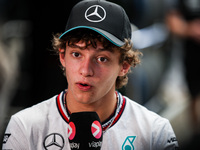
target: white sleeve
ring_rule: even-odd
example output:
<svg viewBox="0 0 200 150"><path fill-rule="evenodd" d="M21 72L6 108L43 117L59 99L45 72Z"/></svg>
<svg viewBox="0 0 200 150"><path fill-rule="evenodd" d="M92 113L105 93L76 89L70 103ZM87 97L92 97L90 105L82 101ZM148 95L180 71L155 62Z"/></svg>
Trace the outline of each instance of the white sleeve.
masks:
<svg viewBox="0 0 200 150"><path fill-rule="evenodd" d="M157 119L159 120L155 121L155 124L154 128L155 126L153 133L153 150L178 150L179 148L177 140L174 132L171 126L171 125L167 119Z"/></svg>
<svg viewBox="0 0 200 150"><path fill-rule="evenodd" d="M2 150L27 150L29 149L28 145L28 141L26 136L25 134L25 130L23 125L19 119L15 116L12 116L5 132L3 141Z"/></svg>

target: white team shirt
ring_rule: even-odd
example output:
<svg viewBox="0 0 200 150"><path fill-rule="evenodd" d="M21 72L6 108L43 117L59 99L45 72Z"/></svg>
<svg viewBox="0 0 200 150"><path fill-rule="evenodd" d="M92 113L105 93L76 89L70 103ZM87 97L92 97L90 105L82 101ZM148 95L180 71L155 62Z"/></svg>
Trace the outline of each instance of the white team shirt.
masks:
<svg viewBox="0 0 200 150"><path fill-rule="evenodd" d="M168 120L161 117L153 112L149 111L149 110L126 97L125 97L118 93L118 104L115 113L107 121L102 123L104 133L103 134L102 150L169 150L173 150L178 149L178 144L173 130ZM12 116L6 130L3 142L2 150L42 150L46 149L51 150L70 150L68 138L68 124L70 116L69 112L66 108L64 103L65 95L65 90L58 95L31 107L23 110Z"/></svg>

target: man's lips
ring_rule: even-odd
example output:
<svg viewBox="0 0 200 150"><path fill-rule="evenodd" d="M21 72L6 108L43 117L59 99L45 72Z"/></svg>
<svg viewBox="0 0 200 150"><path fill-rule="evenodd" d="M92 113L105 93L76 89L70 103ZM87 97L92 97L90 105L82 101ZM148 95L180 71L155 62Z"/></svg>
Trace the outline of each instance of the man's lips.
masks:
<svg viewBox="0 0 200 150"><path fill-rule="evenodd" d="M76 83L76 84L80 90L85 91L87 91L91 89L93 87L91 85L87 83L83 83L79 82L80 83Z"/></svg>

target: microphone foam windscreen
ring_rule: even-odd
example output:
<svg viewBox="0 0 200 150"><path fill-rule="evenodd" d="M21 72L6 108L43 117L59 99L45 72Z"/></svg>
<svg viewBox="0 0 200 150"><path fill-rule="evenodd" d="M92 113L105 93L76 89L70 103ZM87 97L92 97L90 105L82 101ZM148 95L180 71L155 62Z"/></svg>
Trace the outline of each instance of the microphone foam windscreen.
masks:
<svg viewBox="0 0 200 150"><path fill-rule="evenodd" d="M96 112L80 112L76 113L72 113L70 117L69 125L68 130L68 137L71 150L100 150L101 148L103 135L102 130L102 126L99 118Z"/></svg>

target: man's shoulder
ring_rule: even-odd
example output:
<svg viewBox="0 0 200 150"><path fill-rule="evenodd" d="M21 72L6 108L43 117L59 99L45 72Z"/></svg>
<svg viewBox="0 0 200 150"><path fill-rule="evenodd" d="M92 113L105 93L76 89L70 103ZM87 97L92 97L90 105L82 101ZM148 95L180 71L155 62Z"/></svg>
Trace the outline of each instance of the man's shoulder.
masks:
<svg viewBox="0 0 200 150"><path fill-rule="evenodd" d="M122 127L126 125L126 128L128 128L129 133L139 138L143 141L151 141L152 149L164 149L167 147L171 147L171 149L172 149L179 146L176 140L176 137L173 130L171 125L168 119L165 118L141 105L126 97L125 96L126 102L126 108L121 121L119 125L122 125L119 127ZM171 142L172 138L175 141ZM152 138L154 139L152 140L148 140ZM138 139L139 143L141 142Z"/></svg>
<svg viewBox="0 0 200 150"><path fill-rule="evenodd" d="M56 99L57 95L55 96L54 96L48 99L43 101L28 108L26 108L18 112L12 116L13 119L23 122L30 122L30 123L32 122L44 120L45 117L51 115L49 114L54 114L54 113L56 110Z"/></svg>
<svg viewBox="0 0 200 150"><path fill-rule="evenodd" d="M144 106L132 100L127 97L125 97L127 102L126 102L127 104L126 109L130 115L131 114L134 115L136 117L142 118L146 120L147 121L152 122L152 123L156 121L156 122L159 121L163 122L167 122L169 121L165 118L164 118L158 114L150 110Z"/></svg>

